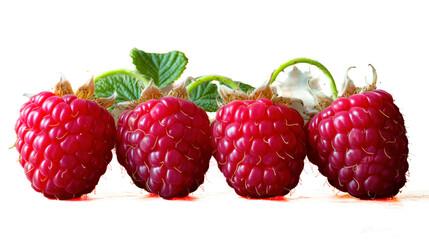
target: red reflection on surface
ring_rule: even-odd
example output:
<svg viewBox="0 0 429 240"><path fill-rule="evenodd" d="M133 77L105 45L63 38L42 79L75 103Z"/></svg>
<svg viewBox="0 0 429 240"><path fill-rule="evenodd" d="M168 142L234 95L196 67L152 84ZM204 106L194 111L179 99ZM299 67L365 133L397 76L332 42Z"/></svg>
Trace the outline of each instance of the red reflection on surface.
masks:
<svg viewBox="0 0 429 240"><path fill-rule="evenodd" d="M247 200L254 200L271 201L288 201L288 199L284 196L280 196L269 198L250 198L242 196L239 198Z"/></svg>
<svg viewBox="0 0 429 240"><path fill-rule="evenodd" d="M85 194L81 196L82 197L66 200L67 201L75 201L73 202L82 201L89 201L94 199L91 198L87 196L89 195Z"/></svg>
<svg viewBox="0 0 429 240"><path fill-rule="evenodd" d="M188 196L181 198L174 198L170 200L174 200L173 201L175 200L182 201L195 201L199 199L197 197L188 195Z"/></svg>
<svg viewBox="0 0 429 240"><path fill-rule="evenodd" d="M377 199L379 198L371 199L361 199L354 197L349 194L336 194L335 197L341 199L353 199L359 201L369 201L386 202L398 202L400 201L398 197L395 196L390 198L385 198Z"/></svg>
<svg viewBox="0 0 429 240"><path fill-rule="evenodd" d="M288 201L288 199L284 196L279 196L275 197L266 199L264 200L273 201Z"/></svg>
<svg viewBox="0 0 429 240"><path fill-rule="evenodd" d="M188 195L189 196L178 198L180 197L171 198L173 199L169 199L167 200L174 201L195 201L199 199L197 197ZM161 197L156 194L152 193L148 193L147 195L143 196L143 198L148 199L157 198L162 199Z"/></svg>

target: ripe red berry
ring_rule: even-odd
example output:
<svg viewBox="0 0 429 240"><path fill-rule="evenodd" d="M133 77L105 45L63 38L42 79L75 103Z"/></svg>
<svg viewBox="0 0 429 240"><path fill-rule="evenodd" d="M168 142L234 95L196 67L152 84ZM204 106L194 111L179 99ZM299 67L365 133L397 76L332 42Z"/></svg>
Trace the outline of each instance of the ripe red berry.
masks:
<svg viewBox="0 0 429 240"><path fill-rule="evenodd" d="M320 172L327 177L330 184L342 191L348 192L355 197L366 199L371 198L388 198L396 195L406 182L406 173L408 169L408 142L403 118L391 95L383 90L374 90L358 94L354 94L347 98L339 98L317 115L307 124L308 146L308 157L311 162L318 166Z"/></svg>
<svg viewBox="0 0 429 240"><path fill-rule="evenodd" d="M77 198L94 190L100 178L105 172L108 164L112 158L112 150L114 146L115 126L114 119L106 109L101 107L95 102L78 98L74 95L57 96L51 92L42 92L35 95L21 107L19 118L16 123L15 130L17 134L16 148L20 154L19 161L24 169L25 173L33 188L48 198L66 199Z"/></svg>
<svg viewBox="0 0 429 240"><path fill-rule="evenodd" d="M372 74L372 80L370 84L365 77L365 86L358 88L348 74L353 67L348 68L341 91L337 90L335 81L329 71L318 61L306 58L297 58L284 63L274 72L270 81L273 82L279 73L289 66L299 63L307 63L318 67L330 81L331 97L325 95L320 87L319 78L313 77L303 77L308 90L314 98L314 103L307 102L304 113L310 117L314 116L306 125L306 133L308 138L307 151L308 159L317 166L321 174L327 177L330 184L342 191L347 192L356 197L364 199L387 198L395 196L406 183L406 174L408 170L408 141L403 117L390 94L382 90L376 90L377 80L377 74L375 69L371 64Z"/></svg>
<svg viewBox="0 0 429 240"><path fill-rule="evenodd" d="M220 108L216 115L216 120L211 124L213 153L219 168L226 178L227 183L235 190L238 195L253 198L266 198L285 195L298 184L300 175L303 169L303 163L306 153L306 139L303 128L304 123L302 118L297 111L289 108L282 104L276 104L265 98L254 100L234 101Z"/></svg>
<svg viewBox="0 0 429 240"><path fill-rule="evenodd" d="M205 174L208 169L211 156L210 137L210 123L206 112L188 100L175 97L163 97L158 100L152 99L140 104L133 110L127 110L119 117L116 139L116 151L119 163L124 166L135 185L148 191L167 199L178 197L184 197L193 192L203 183Z"/></svg>

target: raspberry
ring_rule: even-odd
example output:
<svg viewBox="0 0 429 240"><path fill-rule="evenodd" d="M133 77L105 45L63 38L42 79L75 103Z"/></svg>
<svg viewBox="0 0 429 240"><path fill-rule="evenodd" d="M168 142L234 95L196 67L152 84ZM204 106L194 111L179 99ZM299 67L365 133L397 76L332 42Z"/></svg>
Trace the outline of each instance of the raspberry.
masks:
<svg viewBox="0 0 429 240"><path fill-rule="evenodd" d="M347 98L339 98L312 119L306 126L308 138L308 157L311 162L318 166L320 172L328 178L329 183L340 190L362 199L386 198L395 196L404 185L406 181L406 173L408 169L408 141L404 124L404 120L398 108L394 103L391 95L383 90L375 90L358 94L354 94Z"/></svg>
<svg viewBox="0 0 429 240"><path fill-rule="evenodd" d="M193 192L204 182L204 175L208 169L211 156L210 135L210 123L206 112L188 100L175 97L163 97L158 100L154 99L141 103L133 110L127 110L119 117L116 139L116 151L119 163L124 166L135 185L159 196L166 199L177 197L184 197Z"/></svg>
<svg viewBox="0 0 429 240"><path fill-rule="evenodd" d="M329 183L338 189L358 198L364 199L387 198L395 196L406 183L406 174L408 170L408 141L403 117L390 94L382 90L377 90L377 73L374 67L370 64L372 71L372 82L368 82L365 76L365 86L358 87L349 76L348 72L356 67L348 67L341 91L337 90L336 83L328 69L319 62L308 58L297 58L284 63L273 73L270 82L274 81L279 73L289 66L299 63L307 63L320 69L329 80L332 96L328 96L322 91L319 78L311 77L303 78L315 100L313 104L305 105L304 113L313 118L306 124L306 133L308 138L307 151L308 159L317 166L321 174L327 177Z"/></svg>
<svg viewBox="0 0 429 240"><path fill-rule="evenodd" d="M77 198L94 190L100 178L105 172L108 164L112 158L112 150L114 146L115 126L114 119L107 110L90 100L85 100L72 95L57 96L51 92L41 92L33 97L21 107L20 114L15 126L17 137L16 148L20 154L19 161L24 169L25 173L33 188L48 198L65 199Z"/></svg>
<svg viewBox="0 0 429 240"><path fill-rule="evenodd" d="M255 100L233 101L219 109L216 115L216 120L211 124L213 154L229 186L233 188L238 195L253 198L266 198L285 195L297 185L303 168L306 151L306 137L303 129L304 123L302 118L296 110L289 108L282 104L276 104L265 98Z"/></svg>

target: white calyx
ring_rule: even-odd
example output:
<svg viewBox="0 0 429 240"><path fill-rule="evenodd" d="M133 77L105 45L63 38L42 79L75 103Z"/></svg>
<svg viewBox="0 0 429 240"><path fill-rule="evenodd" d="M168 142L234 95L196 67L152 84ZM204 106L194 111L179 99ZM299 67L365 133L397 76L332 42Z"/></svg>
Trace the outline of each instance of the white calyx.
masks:
<svg viewBox="0 0 429 240"><path fill-rule="evenodd" d="M356 87L353 80L350 78L349 73L350 70L357 67L349 67L346 72L343 83L342 88L339 92L339 97L348 97L354 94L357 94L376 89L377 75L375 68L370 64L368 65L371 67L372 73L372 79L370 83L367 80L367 76L365 76L365 86L363 87Z"/></svg>
<svg viewBox="0 0 429 240"><path fill-rule="evenodd" d="M320 82L320 78L314 75L309 71L302 71L295 66L294 66L292 70L288 72L286 79L282 80L279 80L273 83L277 85L277 95L285 97L292 97L296 98L301 99L303 104L301 104L298 101L288 107L293 108L299 112L305 121L309 121L318 111L318 106L323 102L327 101L329 97L323 93L324 89L323 90Z"/></svg>
<svg viewBox="0 0 429 240"><path fill-rule="evenodd" d="M292 97L302 99L303 105L297 102L288 106L295 109L301 114L305 121L309 121L312 117L325 108L331 105L334 100L331 96L325 93L330 93L329 87L320 83L327 81L316 76L310 71L301 71L295 65L292 70L288 72L286 79L282 81L280 80L276 82L277 86L277 95L285 97ZM372 79L369 83L366 76L365 79L365 87L356 87L355 84L349 75L349 70L356 67L350 67L347 71L345 75L341 90L339 92L338 97L348 97L354 94L357 94L376 89L377 75L376 71L373 66L369 64L372 70Z"/></svg>

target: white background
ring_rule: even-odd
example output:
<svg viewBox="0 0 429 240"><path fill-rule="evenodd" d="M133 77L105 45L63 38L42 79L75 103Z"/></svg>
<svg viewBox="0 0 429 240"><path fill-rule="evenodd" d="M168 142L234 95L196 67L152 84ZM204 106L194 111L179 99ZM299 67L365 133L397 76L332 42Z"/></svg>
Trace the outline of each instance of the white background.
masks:
<svg viewBox="0 0 429 240"><path fill-rule="evenodd" d="M427 102L429 38L427 33L429 18L424 1L355 1L351 4L344 1L221 1L206 2L200 1L98 1L1 1L0 6L0 60L3 114L1 127L0 198L1 239L23 239L28 236L34 239L103 238L170 238L211 239L236 238L245 239L274 237L279 238L323 237L360 239L365 238L427 238L427 220L429 200L427 146ZM367 63L373 64L378 72L379 80L378 87L391 93L405 118L410 145L408 182L396 198L385 201L361 201L334 190L308 161L298 186L293 193L278 201L262 200L250 200L238 197L226 184L213 159L205 182L201 188L187 199L168 201L150 196L130 183L130 180L114 159L96 189L85 201L58 201L46 199L32 190L17 160L18 154L15 149L8 149L15 141L14 125L21 105L27 100L21 94L49 90L59 79L60 73L64 73L76 87L85 82L91 75L118 68L133 68L129 53L133 46L148 52L165 52L176 50L184 52L190 61L182 77L219 74L254 85L262 84L279 65L294 57L307 57L319 60L329 69L336 80L340 83L347 68L354 65L366 70Z"/></svg>

